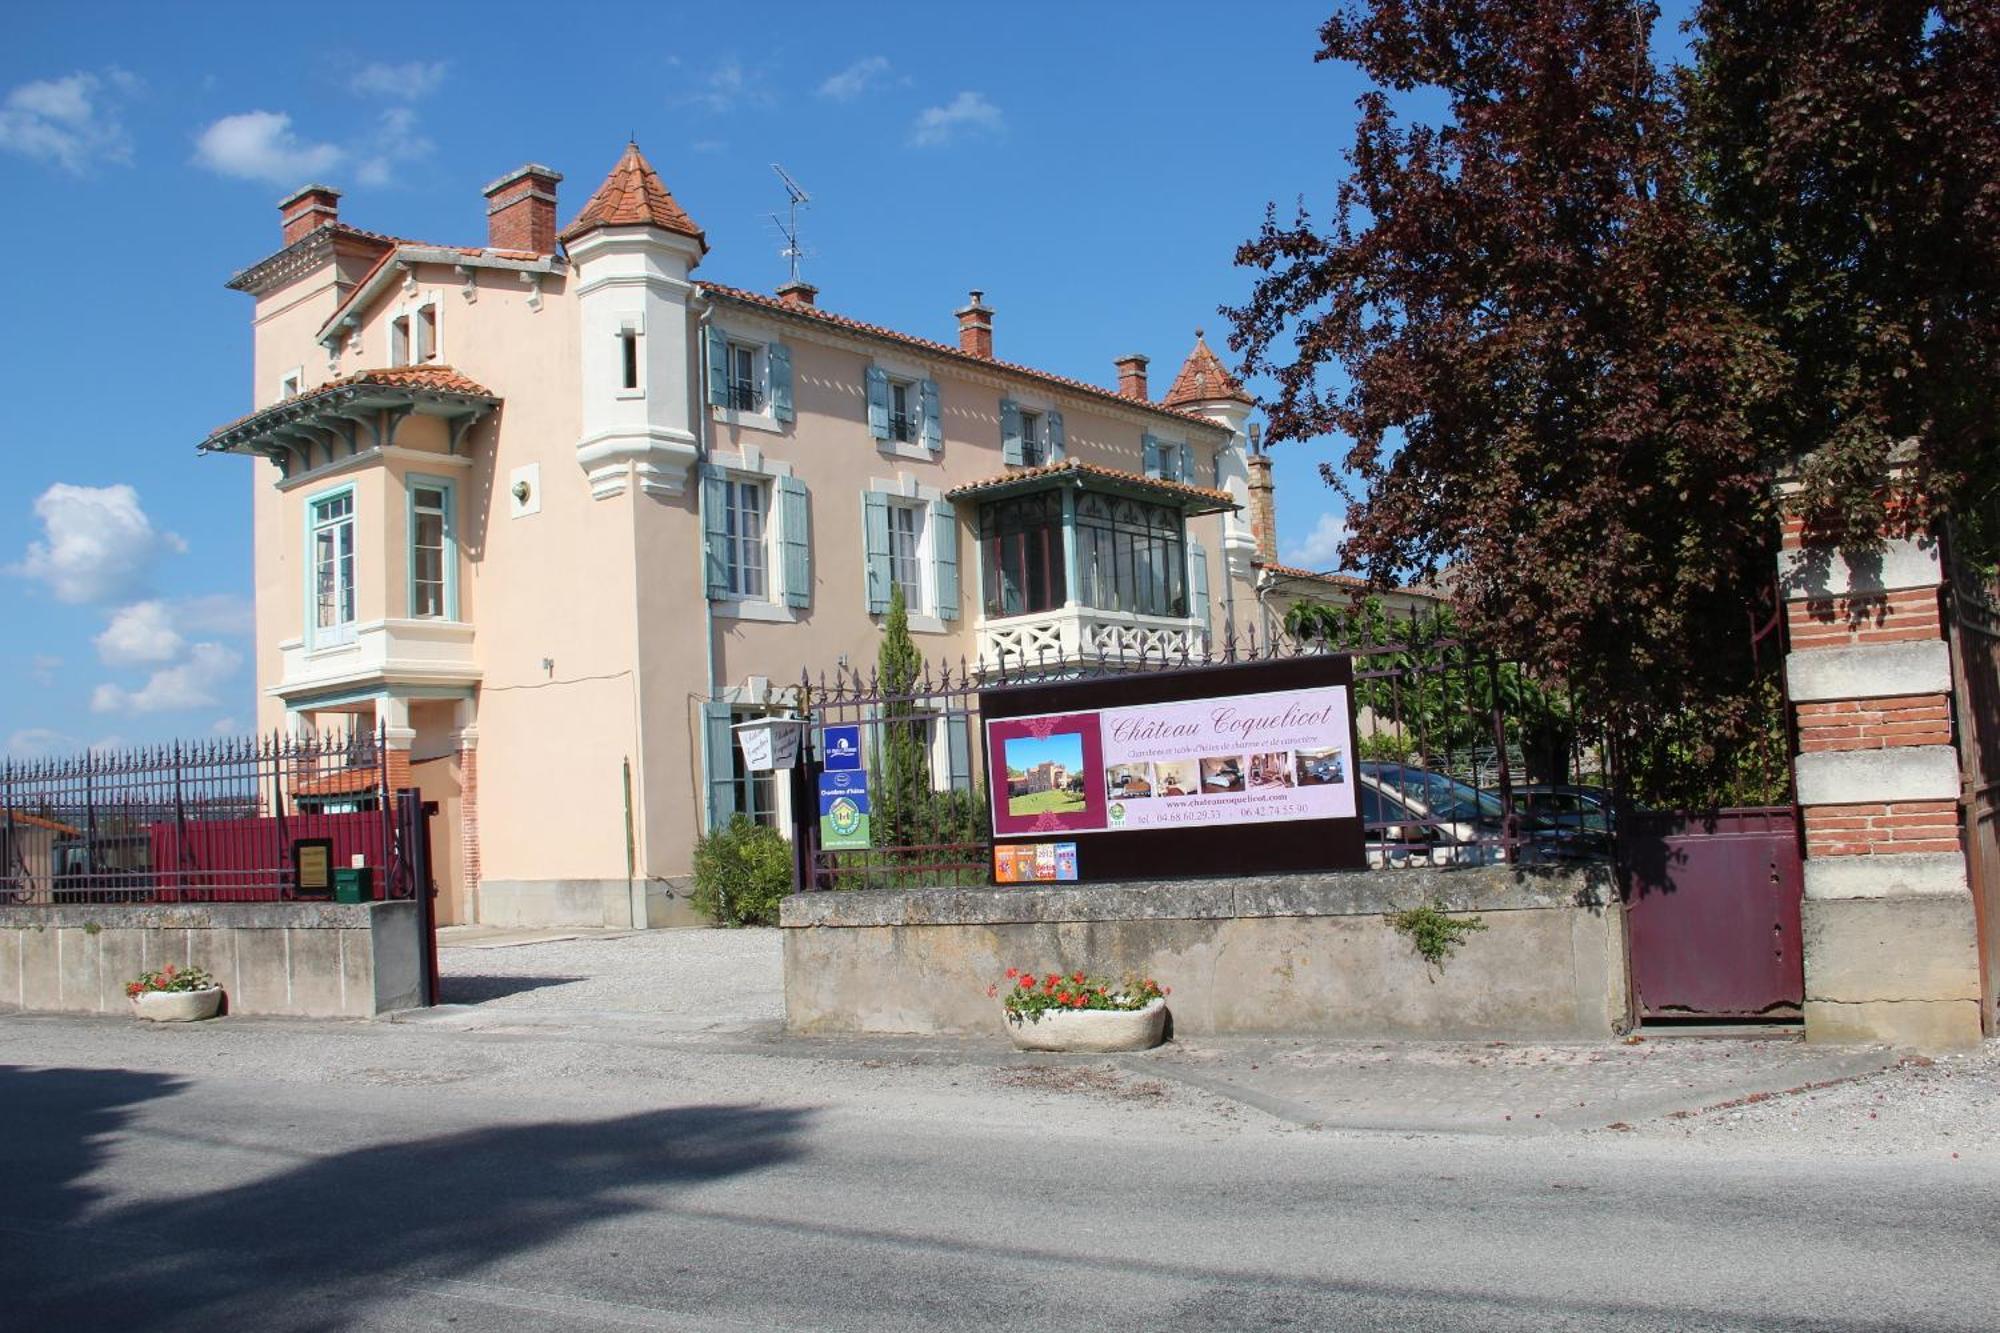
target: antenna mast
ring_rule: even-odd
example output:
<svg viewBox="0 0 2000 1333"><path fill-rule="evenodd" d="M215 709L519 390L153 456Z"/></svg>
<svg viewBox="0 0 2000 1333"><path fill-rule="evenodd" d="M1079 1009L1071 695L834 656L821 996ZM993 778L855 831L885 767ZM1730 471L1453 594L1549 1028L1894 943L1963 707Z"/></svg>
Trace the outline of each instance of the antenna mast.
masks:
<svg viewBox="0 0 2000 1333"><path fill-rule="evenodd" d="M801 207L810 204L810 194L788 174L780 164L772 163L772 168L786 188L789 198L789 221L781 220L773 213L772 218L787 243L781 253L789 262L791 284L800 282L800 261L804 253L799 241L798 213Z"/></svg>

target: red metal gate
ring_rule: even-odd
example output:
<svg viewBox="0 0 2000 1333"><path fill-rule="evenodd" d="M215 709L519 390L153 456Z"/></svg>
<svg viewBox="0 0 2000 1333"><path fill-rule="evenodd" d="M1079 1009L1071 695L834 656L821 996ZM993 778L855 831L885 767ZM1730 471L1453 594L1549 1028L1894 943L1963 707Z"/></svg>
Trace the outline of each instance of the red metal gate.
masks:
<svg viewBox="0 0 2000 1333"><path fill-rule="evenodd" d="M1620 867L1635 1004L1642 1019L1772 1019L1799 1015L1804 996L1801 930L1802 868L1796 811L1791 806L1724 810L1706 814L1633 814L1622 820L1619 837Z"/></svg>

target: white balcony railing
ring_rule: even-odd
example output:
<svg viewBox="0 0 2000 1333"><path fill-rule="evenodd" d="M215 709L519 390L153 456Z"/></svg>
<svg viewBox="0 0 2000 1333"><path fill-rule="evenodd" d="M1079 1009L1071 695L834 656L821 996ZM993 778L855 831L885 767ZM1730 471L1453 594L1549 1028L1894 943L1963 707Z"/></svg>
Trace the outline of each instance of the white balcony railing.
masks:
<svg viewBox="0 0 2000 1333"><path fill-rule="evenodd" d="M308 648L303 639L293 638L280 643L284 668L280 680L268 693L283 698L323 692L331 689L396 684L471 685L481 679L473 655L474 629L470 623L440 620L390 619L359 623L350 642Z"/></svg>
<svg viewBox="0 0 2000 1333"><path fill-rule="evenodd" d="M988 670L1030 667L1104 659L1138 661L1142 656L1149 661L1201 655L1206 645L1206 627L1193 619L1149 616L1071 606L1049 611L981 621L977 628L980 659Z"/></svg>

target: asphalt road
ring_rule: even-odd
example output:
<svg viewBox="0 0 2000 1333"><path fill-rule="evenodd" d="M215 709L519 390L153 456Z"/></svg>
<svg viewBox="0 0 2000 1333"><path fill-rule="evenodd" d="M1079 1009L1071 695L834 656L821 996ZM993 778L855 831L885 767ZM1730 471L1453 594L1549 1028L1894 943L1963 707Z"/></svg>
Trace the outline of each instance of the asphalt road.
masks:
<svg viewBox="0 0 2000 1333"><path fill-rule="evenodd" d="M1813 1158L1561 1134L1530 1138L1313 1132L1097 1065L903 1068L895 1059L809 1059L728 1048L645 1049L522 1033L508 1037L350 1026L318 1035L273 1027L144 1034L106 1020L0 1021L0 1327L11 1329L1155 1329L1990 1329L2000 1305L2000 1162L1926 1156Z"/></svg>

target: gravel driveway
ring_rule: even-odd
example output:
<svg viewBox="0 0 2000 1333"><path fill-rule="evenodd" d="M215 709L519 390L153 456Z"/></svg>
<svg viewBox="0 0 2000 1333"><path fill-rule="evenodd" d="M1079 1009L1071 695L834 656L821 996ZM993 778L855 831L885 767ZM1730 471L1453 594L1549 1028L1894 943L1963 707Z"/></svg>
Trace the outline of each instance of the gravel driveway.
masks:
<svg viewBox="0 0 2000 1333"><path fill-rule="evenodd" d="M777 1024L783 1017L780 933L774 928L747 928L735 930L666 930L489 947L439 947L444 1002L498 1010L550 1013L613 1012L682 1018L700 1017L702 1027Z"/></svg>

